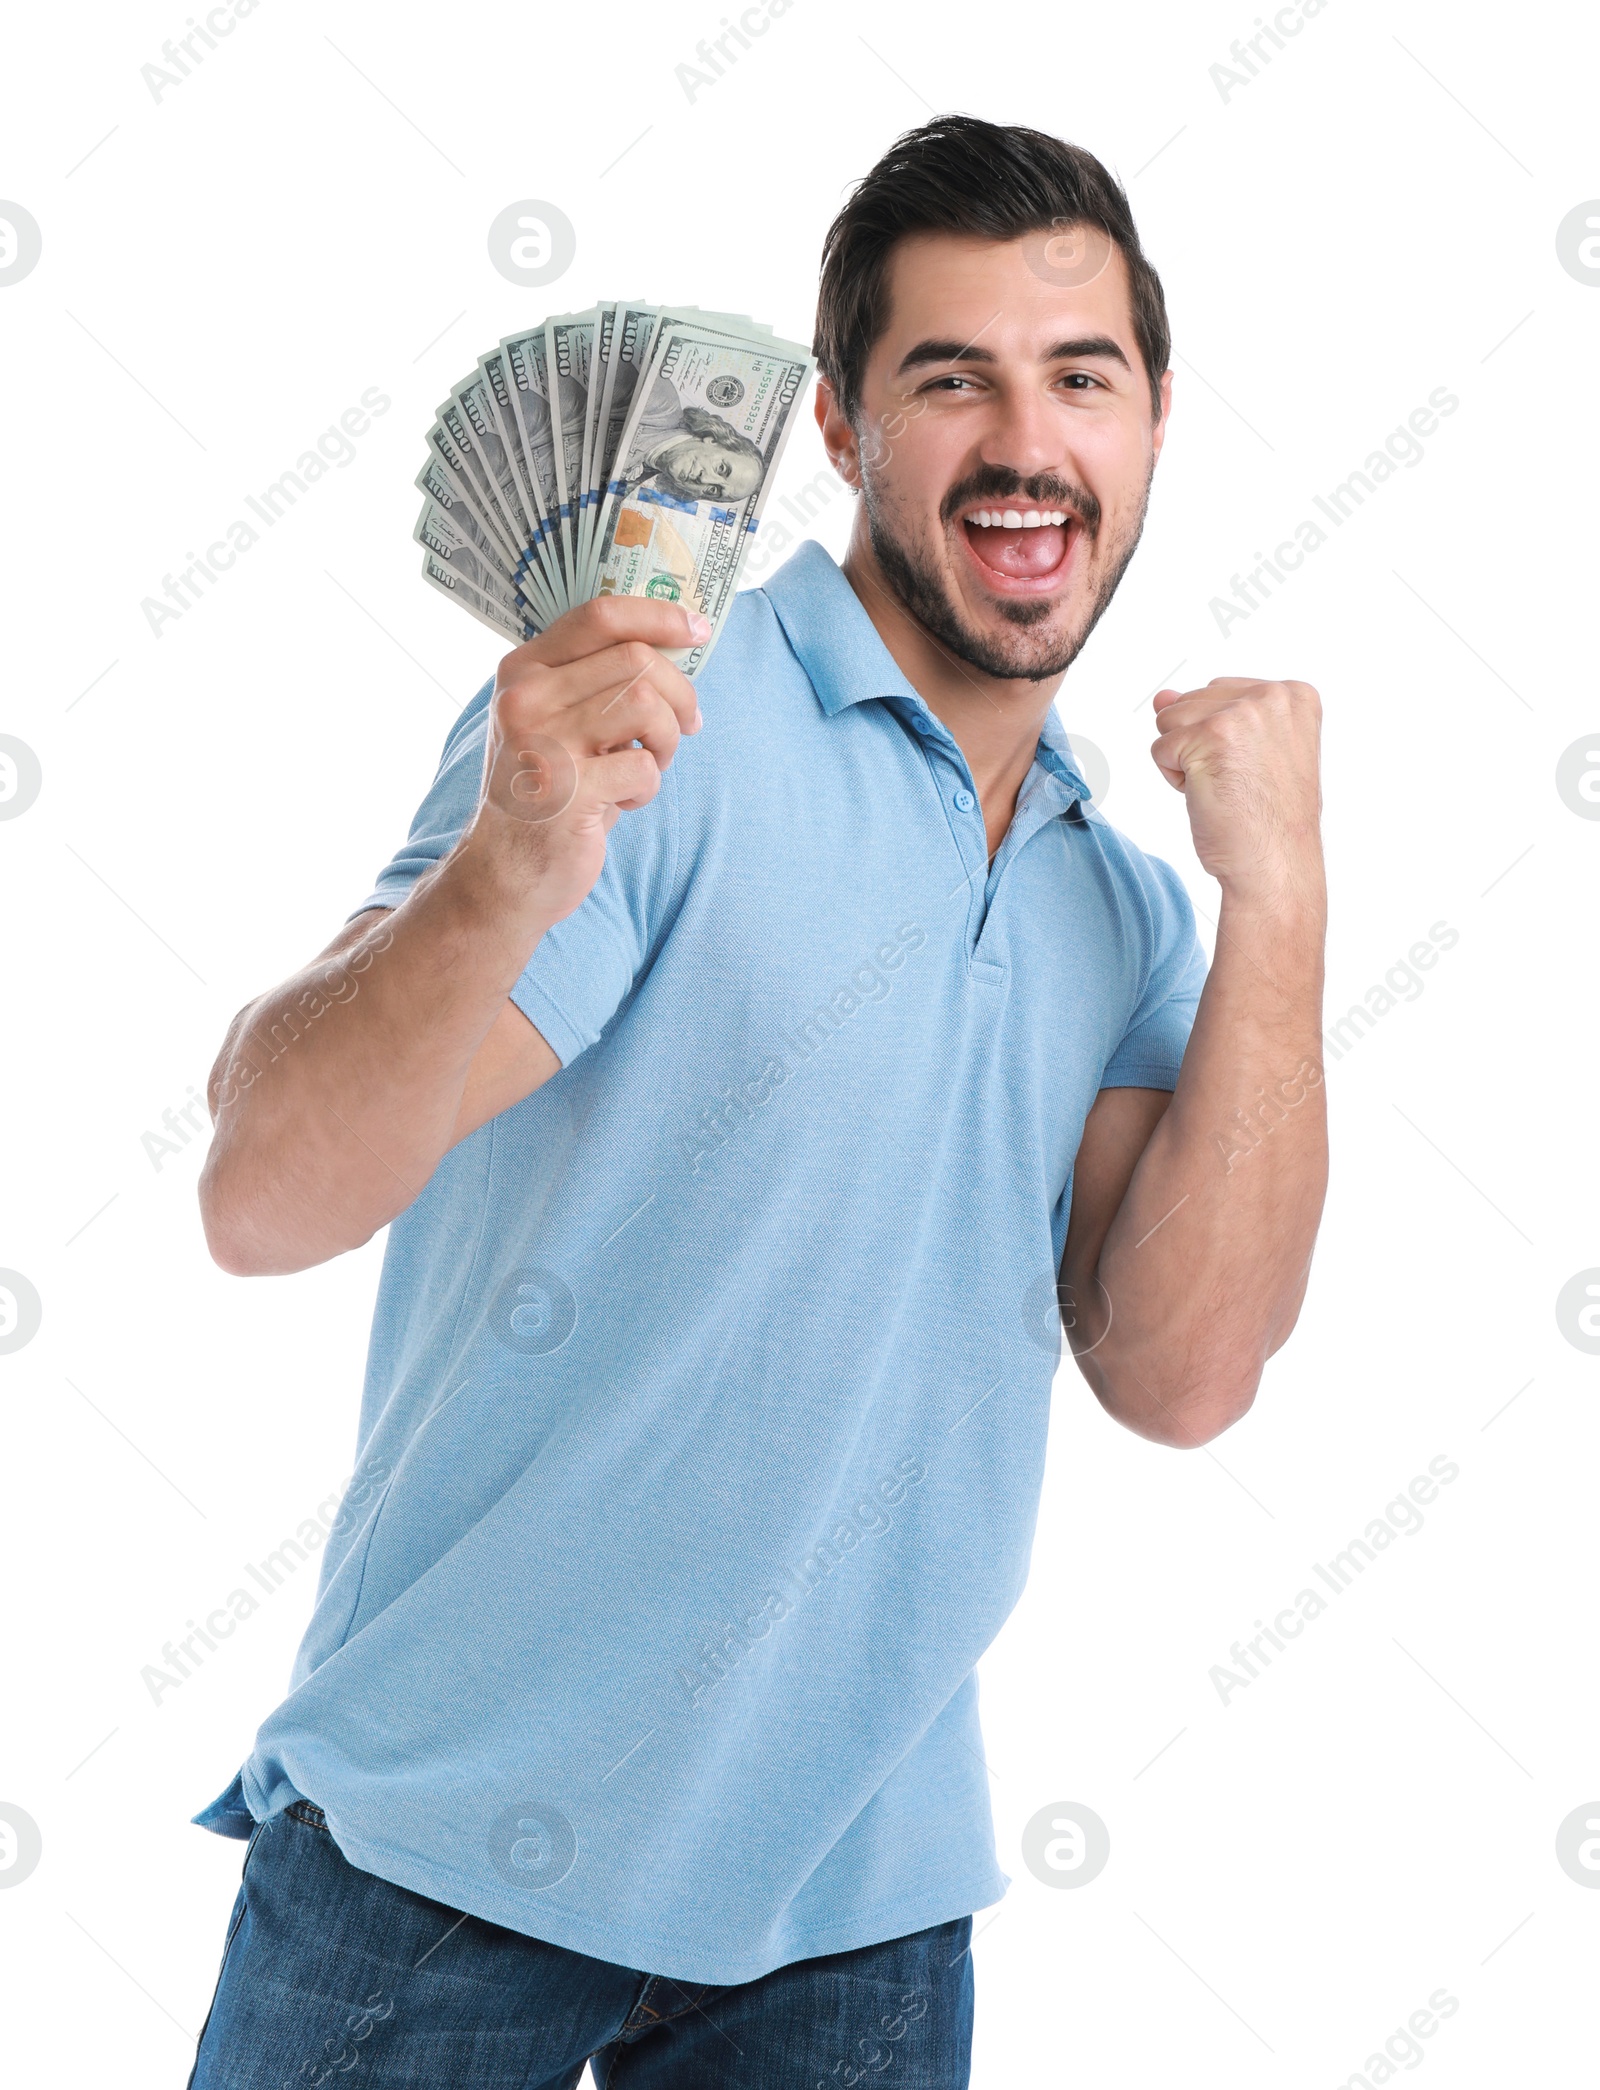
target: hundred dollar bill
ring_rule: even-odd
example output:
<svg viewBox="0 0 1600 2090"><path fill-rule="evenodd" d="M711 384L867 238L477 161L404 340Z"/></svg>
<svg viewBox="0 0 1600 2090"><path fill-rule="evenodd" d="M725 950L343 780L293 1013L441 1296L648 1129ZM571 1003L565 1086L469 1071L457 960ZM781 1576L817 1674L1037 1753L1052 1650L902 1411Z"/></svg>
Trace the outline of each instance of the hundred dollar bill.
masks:
<svg viewBox="0 0 1600 2090"><path fill-rule="evenodd" d="M592 374L591 453L586 465L586 482L595 489L596 498L588 510L588 530L580 549L580 581L586 597L593 594L593 555L604 490L634 398L638 377L647 364L660 308L636 302L621 301L611 310L611 324L597 335L596 360L600 368L598 386Z"/></svg>
<svg viewBox="0 0 1600 2090"><path fill-rule="evenodd" d="M413 531L414 539L450 567L467 585L496 604L509 616L542 627L551 620L543 612L542 606L522 589L508 582L501 567L472 540L459 515L444 511L430 499L425 502Z"/></svg>
<svg viewBox="0 0 1600 2090"><path fill-rule="evenodd" d="M585 483L595 494L586 511L589 518L587 537L580 549L580 583L585 600L593 594L596 580L594 552L604 495L635 394L638 376L648 366L658 327L664 319L692 322L703 328L747 340L754 334L771 340L771 328L740 315L706 312L692 306L674 306L664 311L656 306L621 300L608 338L602 313L602 331L597 335L595 360L601 371L601 397L595 406L596 382L591 374L591 411L592 449L585 459Z"/></svg>
<svg viewBox="0 0 1600 2090"><path fill-rule="evenodd" d="M511 384L511 397L522 439L522 450L538 515L534 549L546 585L560 609L570 606L558 550L560 497L556 474L554 432L549 402L549 378L542 325L536 330L507 336L502 343Z"/></svg>
<svg viewBox="0 0 1600 2090"><path fill-rule="evenodd" d="M612 363L619 303L611 300L597 309L590 359L584 427L581 472L585 496L580 506L578 537L577 570L580 584L587 569L588 550L601 476L602 433L606 413L605 402L613 380Z"/></svg>
<svg viewBox="0 0 1600 2090"><path fill-rule="evenodd" d="M438 591L460 604L482 623L516 645L535 635L534 628L467 583L456 569L440 560L432 551L425 551L423 570L425 580Z"/></svg>
<svg viewBox="0 0 1600 2090"><path fill-rule="evenodd" d="M732 599L740 570L814 363L808 351L798 344L752 334L740 340L696 320L663 318L657 329L649 366L637 383L634 401L604 492L595 542L593 594L645 595L686 602L708 617L713 627L709 640L677 654L678 662L691 677L711 649Z"/></svg>
<svg viewBox="0 0 1600 2090"><path fill-rule="evenodd" d="M480 372L476 371L454 388L451 396L476 445L490 501L494 502L504 535L519 555L528 548L530 533L522 509L510 457L495 416L490 388Z"/></svg>
<svg viewBox="0 0 1600 2090"><path fill-rule="evenodd" d="M498 506L489 493L487 469L477 452L476 442L453 397L439 408L427 438L430 447L451 472L483 525L499 545L508 570L516 564L517 551Z"/></svg>
<svg viewBox="0 0 1600 2090"><path fill-rule="evenodd" d="M488 393L497 429L500 434L510 468L512 496L518 523L531 535L537 509L532 495L521 436L510 394L510 379L506 368L507 358L503 348L496 348L479 358L478 369Z"/></svg>
<svg viewBox="0 0 1600 2090"><path fill-rule="evenodd" d="M495 541L478 518L469 498L464 495L459 484L434 453L430 455L413 482L434 507L448 517L468 542L489 565L498 564L503 555Z"/></svg>
<svg viewBox="0 0 1600 2090"><path fill-rule="evenodd" d="M465 379L453 390L472 426L499 498L501 510L515 531L519 542L525 542L532 535L516 455L517 443L502 417L489 364L495 362L503 385L503 358L492 356L479 359L477 379Z"/></svg>
<svg viewBox="0 0 1600 2090"><path fill-rule="evenodd" d="M521 550L517 578L543 612L544 622L557 614L554 600L534 554L539 525L537 505L533 495L520 432L512 400L504 349L495 349L479 359L479 368L494 418L500 448L505 458L508 483L503 489L514 510L514 518L521 533Z"/></svg>
<svg viewBox="0 0 1600 2090"><path fill-rule="evenodd" d="M550 623L557 614L546 596L508 568L506 555L480 518L471 500L435 454L430 454L414 483L427 496L423 512L413 533L419 542L434 542L421 533L426 521L437 531L446 525L473 554L479 563L513 588L521 588L527 597L526 610L543 625Z"/></svg>
<svg viewBox="0 0 1600 2090"><path fill-rule="evenodd" d="M569 601L575 603L583 600L577 562L578 531L584 491L582 472L584 428L588 405L589 373L596 315L592 312L547 319L544 330L550 399L558 438L554 452L559 496L560 542Z"/></svg>
<svg viewBox="0 0 1600 2090"><path fill-rule="evenodd" d="M461 531L479 562L505 585L509 575L512 587L522 584L522 563L504 542L502 518L483 493L485 470L475 451L452 440L450 427L460 430L460 418L448 412L428 433L430 455L415 482ZM532 597L528 610L543 625L553 620L554 610L539 596Z"/></svg>
<svg viewBox="0 0 1600 2090"><path fill-rule="evenodd" d="M450 493L451 501L440 504L470 514L485 543L494 547L496 558L509 561L510 555L491 525L482 518L479 505L480 497L465 462L441 424L436 422L427 434L428 455L424 466L415 483L435 498L439 498L437 490L441 485ZM431 484L425 484L425 476L431 476Z"/></svg>

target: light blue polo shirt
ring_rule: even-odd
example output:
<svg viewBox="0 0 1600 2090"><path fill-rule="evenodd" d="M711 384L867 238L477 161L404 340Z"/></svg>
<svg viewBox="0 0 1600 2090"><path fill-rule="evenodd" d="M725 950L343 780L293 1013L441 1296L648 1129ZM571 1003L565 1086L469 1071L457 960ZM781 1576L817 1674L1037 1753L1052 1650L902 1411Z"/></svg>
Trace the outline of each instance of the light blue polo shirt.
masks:
<svg viewBox="0 0 1600 2090"><path fill-rule="evenodd" d="M1053 713L992 869L973 781L958 746L901 674L836 564L809 542L763 588L741 594L698 688L706 728L682 744L652 804L618 819L594 892L543 940L512 995L563 1062L547 1084L457 1145L388 1234L350 1488L323 1551L318 1599L290 1684L231 1788L195 1819L234 1835L298 1797L314 1801L352 1864L453 1907L590 1956L693 1982L729 1983L959 1917L1000 1898L974 1668L1019 1597L1027 1572L1060 1339L1054 1294L1083 1119L1104 1086L1174 1087L1205 970L1183 884L1092 810ZM361 907L393 906L460 835L479 791L488 686L461 714L410 836Z"/></svg>

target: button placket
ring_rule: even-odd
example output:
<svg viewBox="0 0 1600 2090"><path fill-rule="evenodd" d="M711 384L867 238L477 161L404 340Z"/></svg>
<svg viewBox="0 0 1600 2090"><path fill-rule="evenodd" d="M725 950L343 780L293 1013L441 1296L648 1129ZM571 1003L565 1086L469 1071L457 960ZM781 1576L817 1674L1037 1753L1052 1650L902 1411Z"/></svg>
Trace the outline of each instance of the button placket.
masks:
<svg viewBox="0 0 1600 2090"><path fill-rule="evenodd" d="M1008 967L981 957L977 953L993 917L1001 883L1012 862L1041 831L1078 801L1068 785L1048 770L1025 781L1011 824L984 882L981 909L974 932L969 938L969 974L995 984L1005 979Z"/></svg>
<svg viewBox="0 0 1600 2090"><path fill-rule="evenodd" d="M1063 809L1059 803L1060 787L1051 779L1034 776L1024 784L1010 825L989 871L986 888L991 901L1011 861L1041 829Z"/></svg>
<svg viewBox="0 0 1600 2090"><path fill-rule="evenodd" d="M947 819L967 874L965 881L969 889L966 934L969 976L994 985L1005 979L1008 968L977 954L1001 880L1011 860L1044 825L1064 811L1071 788L1042 762L1025 782L1011 825L991 866L980 804L963 755L930 713L912 708L909 720L920 742L934 787L948 806ZM955 787L952 791L943 774L945 768L955 771ZM970 817L977 813L976 832Z"/></svg>
<svg viewBox="0 0 1600 2090"><path fill-rule="evenodd" d="M967 874L967 883L974 888L973 899L981 908L982 884L979 868L987 869L987 840L980 817L975 835L969 817L979 805L963 755L933 719L920 712L912 712L912 722L919 737L930 780L946 813L946 819ZM970 949L977 931L969 918L968 944Z"/></svg>

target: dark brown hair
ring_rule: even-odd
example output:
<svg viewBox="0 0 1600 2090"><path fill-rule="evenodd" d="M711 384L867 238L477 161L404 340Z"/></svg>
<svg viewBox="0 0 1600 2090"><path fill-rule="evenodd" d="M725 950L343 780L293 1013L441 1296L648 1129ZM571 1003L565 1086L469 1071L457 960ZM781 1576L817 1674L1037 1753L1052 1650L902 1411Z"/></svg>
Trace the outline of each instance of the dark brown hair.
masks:
<svg viewBox="0 0 1600 2090"><path fill-rule="evenodd" d="M1039 230L1085 225L1101 230L1123 253L1130 285L1134 331L1150 385L1155 419L1161 418L1160 380L1169 365L1171 337L1160 280L1142 252L1126 194L1102 163L1089 152L1047 133L946 114L902 135L854 189L825 235L814 351L848 418L855 420L867 356L887 323L887 269L889 252L900 238L919 231L949 231L1006 241Z"/></svg>

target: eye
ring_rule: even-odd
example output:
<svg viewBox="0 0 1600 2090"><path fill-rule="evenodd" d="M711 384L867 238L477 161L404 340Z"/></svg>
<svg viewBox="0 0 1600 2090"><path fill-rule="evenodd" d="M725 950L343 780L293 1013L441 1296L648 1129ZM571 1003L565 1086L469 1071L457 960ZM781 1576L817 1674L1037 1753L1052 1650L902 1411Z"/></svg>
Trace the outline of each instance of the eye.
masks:
<svg viewBox="0 0 1600 2090"><path fill-rule="evenodd" d="M1097 388L1104 389L1103 382L1088 371L1076 371L1066 373L1061 381L1064 385L1076 388L1080 387L1084 389Z"/></svg>
<svg viewBox="0 0 1600 2090"><path fill-rule="evenodd" d="M933 380L920 389L924 392L933 392L938 391L953 392L958 389L971 390L979 389L973 379L961 373L953 373Z"/></svg>

